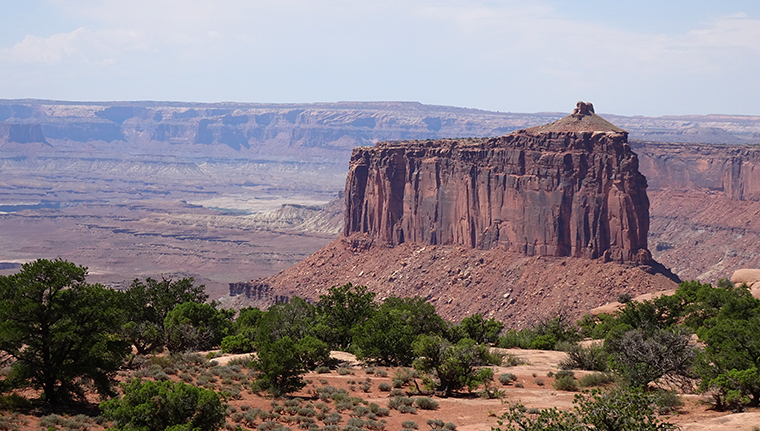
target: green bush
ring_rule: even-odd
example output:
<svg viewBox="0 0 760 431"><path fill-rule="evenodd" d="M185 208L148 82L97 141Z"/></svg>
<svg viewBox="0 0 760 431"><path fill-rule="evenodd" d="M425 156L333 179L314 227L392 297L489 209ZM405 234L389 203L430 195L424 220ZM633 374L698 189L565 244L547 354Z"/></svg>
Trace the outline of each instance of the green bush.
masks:
<svg viewBox="0 0 760 431"><path fill-rule="evenodd" d="M369 360L382 365L409 366L415 358L411 345L420 334L436 334L443 335L446 331L446 324L436 312L434 306L421 297L406 298L388 297L380 307L366 322L353 328L353 346L356 350L357 358Z"/></svg>
<svg viewBox="0 0 760 431"><path fill-rule="evenodd" d="M215 392L182 383L143 381L134 379L124 386L124 396L120 399L115 399L101 403L104 418L116 421L116 430L125 430L162 431L171 427L175 430L217 430L223 426L224 422L225 409L219 397Z"/></svg>
<svg viewBox="0 0 760 431"><path fill-rule="evenodd" d="M557 375L552 385L555 389L565 391L578 391L579 387L577 380L573 376L565 375L561 376Z"/></svg>
<svg viewBox="0 0 760 431"><path fill-rule="evenodd" d="M405 420L407 421L402 422L401 426L406 429L418 429L419 427L417 423L413 421L409 420Z"/></svg>
<svg viewBox="0 0 760 431"><path fill-rule="evenodd" d="M583 394L576 395L574 400L575 408L569 411L561 411L555 408L543 409L527 409L521 404L512 404L507 412L500 416L497 422L499 427L492 427L492 431L545 430L584 430L615 431L626 430L649 431L665 431L679 428L673 424L661 422L655 414L656 397L639 391L623 390L614 390L607 392L593 390Z"/></svg>
<svg viewBox="0 0 760 431"><path fill-rule="evenodd" d="M608 385L606 384L614 383L615 379L613 374L604 372L595 372L586 375L580 378L579 383L580 387L590 387Z"/></svg>
<svg viewBox="0 0 760 431"><path fill-rule="evenodd" d="M596 344L592 344L587 347L583 347L577 343L569 345L564 351L568 354L568 358L562 360L559 364L559 368L567 370L572 369L578 369L590 371L607 371L607 366L608 356L602 345Z"/></svg>
<svg viewBox="0 0 760 431"><path fill-rule="evenodd" d="M233 353L235 354L250 353L254 350L252 341L241 333L236 335L229 335L223 338L221 344L221 349L223 353Z"/></svg>
<svg viewBox="0 0 760 431"><path fill-rule="evenodd" d="M498 379L500 383L504 385L508 385L517 380L517 376L515 374L509 373L506 373L499 375Z"/></svg>
<svg viewBox="0 0 760 431"><path fill-rule="evenodd" d="M166 334L166 347L172 352L181 352L195 350L207 350L220 346L222 340L233 331L232 318L234 314L234 310L216 309L214 304L191 302L186 302L178 305L168 313L164 323Z"/></svg>
<svg viewBox="0 0 760 431"><path fill-rule="evenodd" d="M380 391L387 392L391 390L391 385L386 382L381 382L378 386L378 388Z"/></svg>
<svg viewBox="0 0 760 431"><path fill-rule="evenodd" d="M495 319L484 319L480 313L466 317L457 325L453 326L449 329L447 337L452 343L456 343L462 339L467 338L474 340L478 344L488 344L492 345L498 342L499 334L503 328L503 324Z"/></svg>

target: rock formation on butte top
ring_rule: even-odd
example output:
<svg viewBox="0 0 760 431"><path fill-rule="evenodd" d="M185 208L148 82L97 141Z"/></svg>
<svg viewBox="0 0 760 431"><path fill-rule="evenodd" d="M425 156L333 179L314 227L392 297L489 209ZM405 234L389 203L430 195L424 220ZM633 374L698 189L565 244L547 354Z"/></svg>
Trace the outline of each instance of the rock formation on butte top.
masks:
<svg viewBox="0 0 760 431"><path fill-rule="evenodd" d="M361 232L390 245L413 242L435 245L461 245L473 248L490 249L498 246L529 256L567 256L623 262L643 262L652 259L646 246L649 220L646 178L638 171L638 158L627 143L628 133L596 115L590 103L579 102L572 114L553 123L517 131L505 136L482 141L442 141L384 142L371 147L357 147L352 154L346 187L345 237Z"/></svg>

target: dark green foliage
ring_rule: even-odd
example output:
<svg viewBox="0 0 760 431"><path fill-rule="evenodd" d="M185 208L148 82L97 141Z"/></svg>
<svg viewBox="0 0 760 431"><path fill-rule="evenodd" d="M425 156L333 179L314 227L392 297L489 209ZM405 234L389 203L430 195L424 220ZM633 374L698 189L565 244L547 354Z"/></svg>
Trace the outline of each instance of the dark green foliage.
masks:
<svg viewBox="0 0 760 431"><path fill-rule="evenodd" d="M385 365L410 365L415 357L412 351L412 343L420 334L445 334L446 324L435 311L435 307L420 297L408 298L390 297L384 301L379 310L368 320L364 324L354 328L353 333L354 346L359 359L367 359Z"/></svg>
<svg viewBox="0 0 760 431"><path fill-rule="evenodd" d="M614 390L607 392L594 390L575 396L575 408L571 411L561 411L555 408L536 410L529 410L519 404L511 404L508 411L497 420L499 427L493 427L491 431L579 431L592 429L600 431L658 431L676 429L675 425L660 421L655 413L656 398L645 393L625 390Z"/></svg>
<svg viewBox="0 0 760 431"><path fill-rule="evenodd" d="M499 335L503 328L503 324L495 319L484 319L482 315L479 313L474 315L466 317L457 325L453 326L449 329L447 338L452 342L455 343L464 338L469 338L480 344L494 344L498 341Z"/></svg>
<svg viewBox="0 0 760 431"><path fill-rule="evenodd" d="M485 382L493 378L493 371L489 368L479 369L475 367L491 364L494 360L485 346L477 344L472 340L467 338L460 340L457 344L453 344L438 335L421 335L413 344L413 350L417 358L414 362L415 369L432 374L439 380L438 390L444 392L447 397L454 392L466 387L472 390Z"/></svg>
<svg viewBox="0 0 760 431"><path fill-rule="evenodd" d="M112 378L128 354L129 343L116 337L123 316L119 309L118 292L84 282L88 269L66 261L39 259L23 265L19 273L9 276L0 276L0 349L15 359L10 373L5 380L5 384L15 387L30 386L42 389L45 401L56 405L72 396L83 398L82 380L91 381L100 395L111 395Z"/></svg>
<svg viewBox="0 0 760 431"><path fill-rule="evenodd" d="M259 323L265 314L265 312L255 307L248 307L240 310L234 324L234 330L235 334L242 335L252 341L255 339Z"/></svg>
<svg viewBox="0 0 760 431"><path fill-rule="evenodd" d="M300 358L297 344L287 336L266 344L259 349L257 358L252 365L257 372L252 388L256 391L267 391L275 396L280 396L297 391L306 385L301 376L306 370Z"/></svg>
<svg viewBox="0 0 760 431"><path fill-rule="evenodd" d="M219 346L224 337L232 332L234 311L222 309L218 310L213 304L186 302L178 305L170 311L164 322L164 326L166 333L166 347L173 352L178 352L196 350L208 350Z"/></svg>
<svg viewBox="0 0 760 431"><path fill-rule="evenodd" d="M316 331L320 339L328 343L330 347L337 349L347 349L352 342L352 328L364 324L377 310L377 306L374 301L376 294L368 290L366 286L354 286L349 283L339 287L335 286L331 287L327 295L321 295L319 301L316 305L317 319Z"/></svg>
<svg viewBox="0 0 760 431"><path fill-rule="evenodd" d="M561 361L558 366L562 369L578 369L592 371L606 371L608 356L602 345L598 344L591 344L587 348L576 343L571 345L564 351L568 354L568 358Z"/></svg>
<svg viewBox="0 0 760 431"><path fill-rule="evenodd" d="M253 345L252 341L242 334L238 334L236 335L229 335L223 338L221 344L221 349L223 353L232 353L237 354L248 353L253 352Z"/></svg>
<svg viewBox="0 0 760 431"><path fill-rule="evenodd" d="M308 336L316 336L315 330L316 320L316 311L315 307L299 297L293 297L286 303L273 304L258 322L258 328L256 338L254 341L256 346L259 347L271 341L280 339L287 337L296 342Z"/></svg>
<svg viewBox="0 0 760 431"><path fill-rule="evenodd" d="M162 349L165 343L164 330L164 321L170 311L180 304L188 302L204 303L209 297L204 291L205 285L194 286L194 279L190 277L174 281L170 279L156 280L152 278L147 278L144 283L137 279L133 280L129 288L124 291L121 307L126 315L126 322L122 329L123 334L132 342L138 353L144 355Z"/></svg>
<svg viewBox="0 0 760 431"><path fill-rule="evenodd" d="M498 346L502 348L512 348L516 347L527 349L552 350L559 343L569 342L572 343L579 341L581 336L577 329L568 322L565 315L560 315L550 320L540 323L534 327L518 331L514 330L508 330L498 339Z"/></svg>
<svg viewBox="0 0 760 431"><path fill-rule="evenodd" d="M328 344L321 340L320 340L313 336L307 336L297 342L297 351L300 359L308 371L309 370L313 370L320 366L324 366L331 361L330 356L330 350Z"/></svg>
<svg viewBox="0 0 760 431"><path fill-rule="evenodd" d="M219 430L224 424L225 409L219 397L215 392L182 383L143 381L135 379L124 386L124 396L120 399L114 399L100 404L105 418L116 421L115 429L127 431L162 431L168 429L175 431L182 430Z"/></svg>
<svg viewBox="0 0 760 431"><path fill-rule="evenodd" d="M576 396L574 401L576 414L582 423L593 426L593 429L604 431L618 431L629 430L656 431L672 429L678 429L674 424L660 422L656 415L657 401L657 396L633 390L614 389L604 393L598 389Z"/></svg>
<svg viewBox="0 0 760 431"><path fill-rule="evenodd" d="M691 324L702 323L696 331L701 340L707 344L701 355L696 368L702 379L700 386L701 391L710 391L718 409L741 410L743 404L760 405L760 336L760 302L750 295L746 286L718 288L711 288L701 285L694 295L705 305L691 313L687 319Z"/></svg>

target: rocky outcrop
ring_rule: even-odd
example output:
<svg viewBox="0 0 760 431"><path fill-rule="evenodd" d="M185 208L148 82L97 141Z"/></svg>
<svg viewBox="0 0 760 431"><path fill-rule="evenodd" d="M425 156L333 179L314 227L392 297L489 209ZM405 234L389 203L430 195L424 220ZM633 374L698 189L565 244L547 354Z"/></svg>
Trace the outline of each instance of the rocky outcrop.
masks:
<svg viewBox="0 0 760 431"><path fill-rule="evenodd" d="M498 246L529 256L568 256L624 262L649 260L647 237L649 222L646 178L638 171L638 161L627 142L627 133L594 114L592 105L580 102L572 115L550 124L518 131L503 137L486 140L450 140L380 143L372 147L356 148L352 155L346 185L346 211L344 235L363 233L391 245L412 242L435 245L462 245L473 248L489 249Z"/></svg>

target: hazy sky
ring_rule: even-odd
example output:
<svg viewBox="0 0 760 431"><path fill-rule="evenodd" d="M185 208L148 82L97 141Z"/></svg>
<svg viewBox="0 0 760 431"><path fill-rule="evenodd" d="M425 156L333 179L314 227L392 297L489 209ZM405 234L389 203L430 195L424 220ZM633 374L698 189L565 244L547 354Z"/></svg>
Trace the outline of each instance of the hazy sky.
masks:
<svg viewBox="0 0 760 431"><path fill-rule="evenodd" d="M639 0L513 1L339 0L0 0L0 98L39 98L65 100L147 100L269 102L408 101L513 112L570 111L578 99L594 102L598 112L631 115L707 114L712 113L760 115L760 0Z"/></svg>

